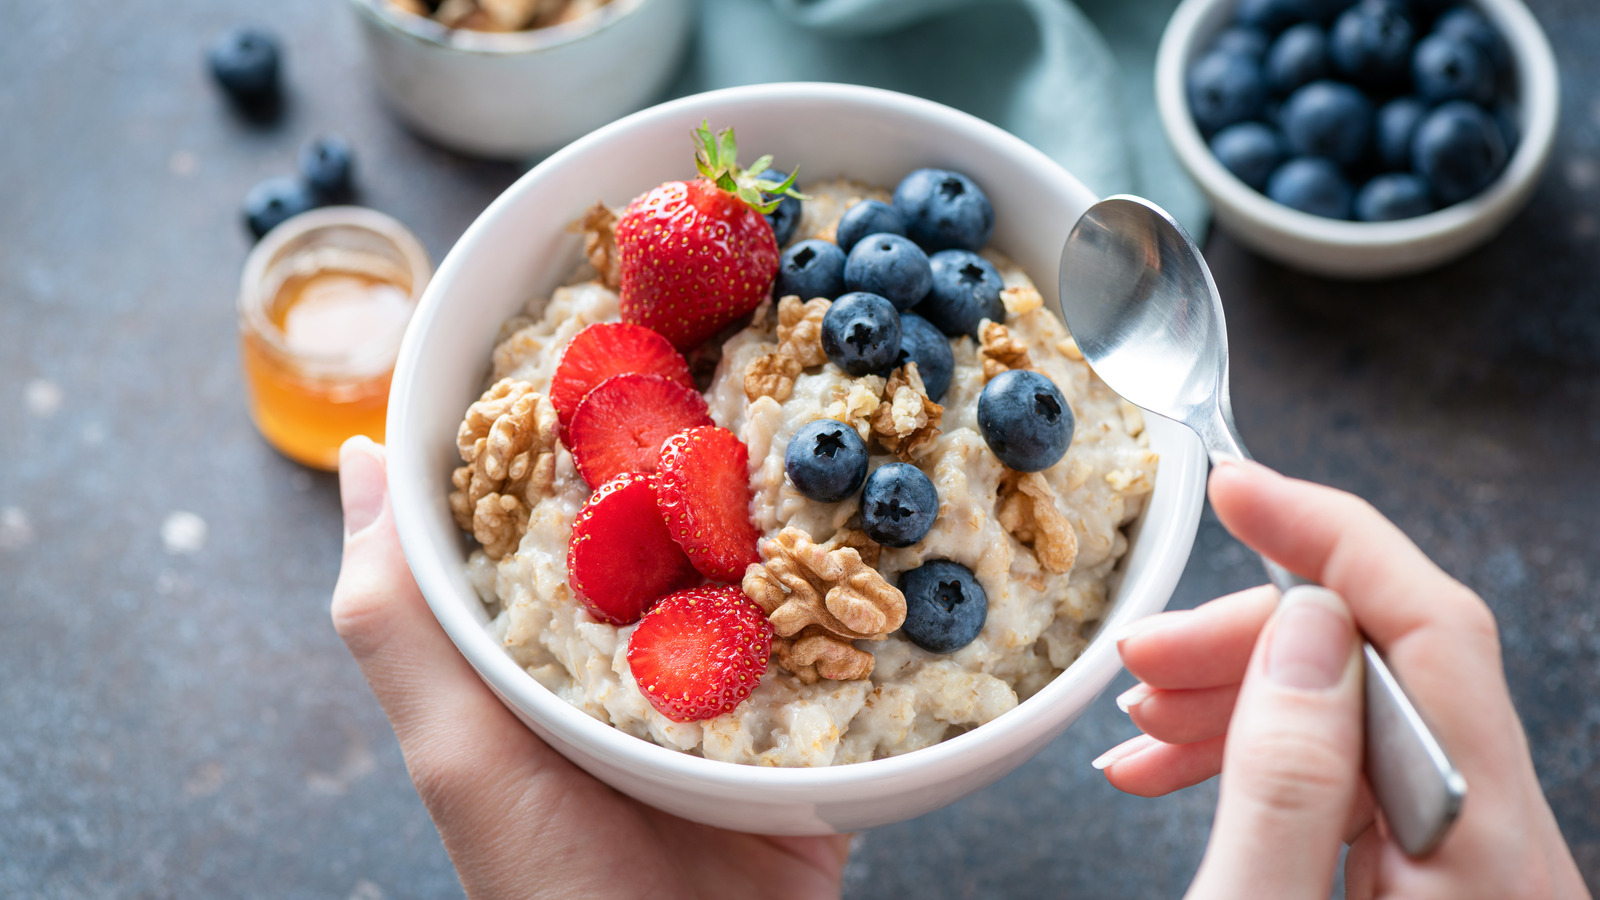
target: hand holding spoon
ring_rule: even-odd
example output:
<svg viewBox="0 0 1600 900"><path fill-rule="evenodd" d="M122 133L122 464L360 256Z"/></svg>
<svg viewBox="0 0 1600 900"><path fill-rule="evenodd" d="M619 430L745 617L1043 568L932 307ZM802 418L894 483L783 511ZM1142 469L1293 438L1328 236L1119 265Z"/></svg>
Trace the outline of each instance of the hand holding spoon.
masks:
<svg viewBox="0 0 1600 900"><path fill-rule="evenodd" d="M1092 205L1074 226L1062 253L1059 288L1062 317L1095 374L1120 395L1146 411L1186 424L1201 438L1213 463L1249 457L1233 421L1228 384L1228 347L1221 300L1198 246L1166 212L1143 198L1116 195ZM1392 835L1409 856L1423 856L1438 846L1457 816L1466 791L1465 782L1373 645L1364 641L1366 774ZM1269 579L1281 592L1312 583L1263 558Z"/></svg>

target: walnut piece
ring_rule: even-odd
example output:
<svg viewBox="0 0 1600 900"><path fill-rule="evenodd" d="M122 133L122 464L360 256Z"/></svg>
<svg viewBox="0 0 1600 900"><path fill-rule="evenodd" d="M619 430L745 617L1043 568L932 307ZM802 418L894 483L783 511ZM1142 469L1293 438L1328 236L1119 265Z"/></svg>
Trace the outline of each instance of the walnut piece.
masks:
<svg viewBox="0 0 1600 900"><path fill-rule="evenodd" d="M828 361L821 344L821 322L832 302L826 298L818 297L802 303L797 295L788 295L778 301L777 348L751 361L747 366L744 377L744 390L750 402L765 395L783 403L792 395L794 381L806 367L821 365Z"/></svg>
<svg viewBox="0 0 1600 900"><path fill-rule="evenodd" d="M525 531L531 506L553 484L558 421L554 408L525 382L507 378L492 385L467 411L458 432L457 447L465 464L451 473L454 489L448 501L457 525L477 539L491 559L499 559L516 547Z"/></svg>
<svg viewBox="0 0 1600 900"><path fill-rule="evenodd" d="M866 677L871 672L873 656L850 646L851 640L882 640L903 624L906 611L904 595L864 561L854 545L866 537L847 533L825 544L816 544L804 530L791 526L760 542L759 549L765 562L749 565L742 580L742 591L765 610L778 638L779 663L809 684L817 678L846 679Z"/></svg>
<svg viewBox="0 0 1600 900"><path fill-rule="evenodd" d="M744 390L748 400L753 401L763 396L770 397L780 403L787 401L792 394L795 379L802 373L803 367L797 358L775 351L756 358L747 365L744 376Z"/></svg>
<svg viewBox="0 0 1600 900"><path fill-rule="evenodd" d="M792 638L775 638L774 645L780 665L792 673L804 684L814 684L821 678L846 681L867 678L874 669L875 659L872 654L855 648L848 640L835 636L819 625L808 626Z"/></svg>
<svg viewBox="0 0 1600 900"><path fill-rule="evenodd" d="M1032 549L1042 568L1056 574L1066 574L1074 565L1077 553L1077 542L1075 534L1067 519L1057 510L1054 490L1041 472L1023 473L1007 469L999 482L996 517L1000 524L1021 543Z"/></svg>
<svg viewBox="0 0 1600 900"><path fill-rule="evenodd" d="M602 202L598 202L568 228L582 234L584 239L583 253L608 289L617 290L620 284L620 263L615 243L615 227L620 215Z"/></svg>
<svg viewBox="0 0 1600 900"><path fill-rule="evenodd" d="M980 324L979 330L984 382L988 381L1007 370L1031 368L1031 362L1025 344L1013 337L1005 325L986 319Z"/></svg>
<svg viewBox="0 0 1600 900"><path fill-rule="evenodd" d="M929 398L915 362L907 362L904 366L894 369L885 385L882 401L870 416L871 432L880 445L908 463L939 436L943 407Z"/></svg>
<svg viewBox="0 0 1600 900"><path fill-rule="evenodd" d="M803 302L798 296L790 295L779 299L777 334L780 345L780 351L795 358L805 367L823 365L828 361L821 341L822 321L831 305L831 301L822 297L812 298Z"/></svg>
<svg viewBox="0 0 1600 900"><path fill-rule="evenodd" d="M1006 310L1007 317L1014 318L1040 308L1043 304L1043 299L1037 289L1030 285L1015 285L1002 289L1001 298Z"/></svg>

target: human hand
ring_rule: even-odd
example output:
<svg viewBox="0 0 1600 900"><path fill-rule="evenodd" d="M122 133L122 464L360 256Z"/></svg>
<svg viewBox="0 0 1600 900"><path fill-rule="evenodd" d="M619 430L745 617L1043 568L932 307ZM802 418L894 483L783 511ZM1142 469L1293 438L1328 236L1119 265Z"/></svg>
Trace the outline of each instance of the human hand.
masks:
<svg viewBox="0 0 1600 900"><path fill-rule="evenodd" d="M1351 844L1345 868L1347 898L1577 898L1589 895L1540 787L1504 677L1495 620L1481 599L1433 565L1398 529L1362 500L1340 491L1283 477L1255 463L1219 465L1210 478L1210 498L1221 522L1247 546L1328 588L1296 588L1279 604L1273 587L1252 588L1187 611L1169 612L1144 620L1118 643L1125 665L1141 682L1118 699L1144 734L1113 749L1096 761L1116 788L1146 797L1162 795L1223 774L1216 818L1203 862L1187 897L1327 898L1341 838ZM1460 817L1438 850L1422 860L1409 859L1387 836L1361 775L1363 702L1357 627L1378 647L1464 775L1470 790Z"/></svg>
<svg viewBox="0 0 1600 900"><path fill-rule="evenodd" d="M403 557L387 495L383 447L356 437L341 448L340 480L346 532L343 561L331 608L333 622L391 721L414 783L471 898L748 897L801 898L838 896L848 837L767 837L726 831L678 819L614 791L573 765L528 730L484 685L431 615Z"/></svg>

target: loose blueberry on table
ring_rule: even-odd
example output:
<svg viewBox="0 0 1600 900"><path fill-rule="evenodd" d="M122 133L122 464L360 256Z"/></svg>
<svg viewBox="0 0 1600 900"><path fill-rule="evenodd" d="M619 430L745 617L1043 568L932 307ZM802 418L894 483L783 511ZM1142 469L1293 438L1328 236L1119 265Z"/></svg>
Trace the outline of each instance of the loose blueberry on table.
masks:
<svg viewBox="0 0 1600 900"><path fill-rule="evenodd" d="M319 205L318 198L308 185L298 178L291 176L277 176L258 183L246 194L243 209L246 226L254 237L258 239L289 218L312 209Z"/></svg>
<svg viewBox="0 0 1600 900"><path fill-rule="evenodd" d="M1515 147L1516 127L1506 112L1514 99L1514 74L1507 43L1486 17L1471 5L1422 0L1244 0L1235 7L1233 21L1192 64L1186 79L1190 113L1219 163L1246 184L1289 208L1329 218L1385 221L1415 217L1477 196L1498 177Z"/></svg>
<svg viewBox="0 0 1600 900"><path fill-rule="evenodd" d="M245 26L232 29L219 37L208 50L207 63L212 76L241 110L255 117L263 117L275 113L281 96L280 82L281 56L278 40L270 33L259 28Z"/></svg>
<svg viewBox="0 0 1600 900"><path fill-rule="evenodd" d="M323 203L339 203L348 201L354 196L353 155L349 145L341 136L329 134L317 137L308 142L300 149L297 160L301 176Z"/></svg>

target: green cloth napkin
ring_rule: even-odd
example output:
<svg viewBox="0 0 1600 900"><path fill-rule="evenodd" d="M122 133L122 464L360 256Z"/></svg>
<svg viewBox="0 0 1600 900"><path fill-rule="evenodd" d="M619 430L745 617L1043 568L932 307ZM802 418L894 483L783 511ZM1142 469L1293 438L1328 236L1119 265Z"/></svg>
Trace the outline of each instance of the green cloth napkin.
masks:
<svg viewBox="0 0 1600 900"><path fill-rule="evenodd" d="M1169 210L1196 235L1203 235L1207 212L1203 198L1173 158L1156 116L1153 86L1154 58L1161 31L1177 0L989 0L702 0L696 43L686 70L673 92L677 95L736 85L783 81L839 81L880 87L934 99L997 124L1043 150L1102 196L1126 192L1146 196Z"/></svg>

